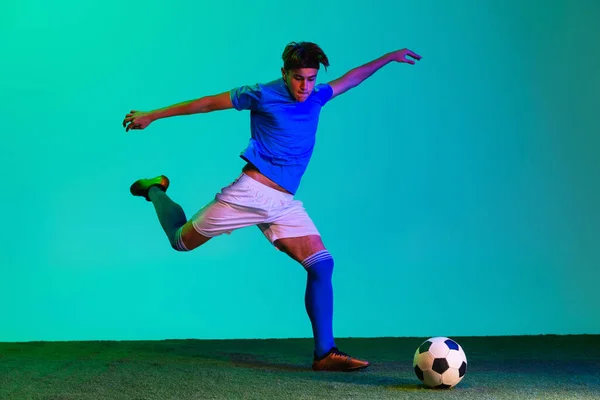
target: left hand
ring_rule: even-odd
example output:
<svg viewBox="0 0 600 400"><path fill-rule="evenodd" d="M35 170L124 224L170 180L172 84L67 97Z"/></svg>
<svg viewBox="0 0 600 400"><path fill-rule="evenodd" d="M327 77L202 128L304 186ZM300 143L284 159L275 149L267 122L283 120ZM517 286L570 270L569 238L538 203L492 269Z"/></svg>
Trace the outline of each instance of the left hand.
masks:
<svg viewBox="0 0 600 400"><path fill-rule="evenodd" d="M398 50L391 53L392 59L397 62L409 63L410 64L414 65L415 61L411 59L410 59L406 57L411 57L417 60L421 60L421 56L408 49L400 49L402 50Z"/></svg>

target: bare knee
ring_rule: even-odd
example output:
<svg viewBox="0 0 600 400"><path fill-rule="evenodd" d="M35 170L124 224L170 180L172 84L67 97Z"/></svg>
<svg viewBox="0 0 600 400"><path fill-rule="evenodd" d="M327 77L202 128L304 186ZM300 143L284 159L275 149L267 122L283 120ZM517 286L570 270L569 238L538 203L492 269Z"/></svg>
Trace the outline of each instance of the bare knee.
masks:
<svg viewBox="0 0 600 400"><path fill-rule="evenodd" d="M300 263L310 256L319 251L326 250L324 245L320 236L315 235L314 235L300 237L286 238L276 240L274 244L278 249L284 252L292 258Z"/></svg>
<svg viewBox="0 0 600 400"><path fill-rule="evenodd" d="M173 248L178 251L189 251L199 247L206 242L212 238L203 235L197 232L194 228L190 221L180 229L175 237L175 239L171 244Z"/></svg>

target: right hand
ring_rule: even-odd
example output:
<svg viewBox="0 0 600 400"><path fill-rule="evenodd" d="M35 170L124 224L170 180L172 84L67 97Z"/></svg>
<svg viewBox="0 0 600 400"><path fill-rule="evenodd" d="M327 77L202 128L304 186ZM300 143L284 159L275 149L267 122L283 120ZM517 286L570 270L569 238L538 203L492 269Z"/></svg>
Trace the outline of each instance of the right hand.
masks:
<svg viewBox="0 0 600 400"><path fill-rule="evenodd" d="M150 112L146 112L140 111L132 110L128 113L123 121L123 127L126 127L126 131L137 129L142 130L148 126L154 120Z"/></svg>

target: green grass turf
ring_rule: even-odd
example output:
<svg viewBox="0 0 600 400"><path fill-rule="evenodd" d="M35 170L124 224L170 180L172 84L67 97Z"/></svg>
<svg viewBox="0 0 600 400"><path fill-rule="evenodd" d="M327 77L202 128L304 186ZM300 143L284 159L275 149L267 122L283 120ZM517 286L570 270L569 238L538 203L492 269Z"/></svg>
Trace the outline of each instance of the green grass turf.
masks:
<svg viewBox="0 0 600 400"><path fill-rule="evenodd" d="M342 351L371 361L372 366L363 371L348 373L316 372L310 370L312 339L258 340L186 340L0 343L0 399L272 399L499 399L600 399L600 335L556 336L539 336L485 337L453 337L465 350L469 364L467 375L455 388L448 390L433 390L423 387L417 379L412 368L412 358L415 350L425 338L398 338L338 339L337 343Z"/></svg>

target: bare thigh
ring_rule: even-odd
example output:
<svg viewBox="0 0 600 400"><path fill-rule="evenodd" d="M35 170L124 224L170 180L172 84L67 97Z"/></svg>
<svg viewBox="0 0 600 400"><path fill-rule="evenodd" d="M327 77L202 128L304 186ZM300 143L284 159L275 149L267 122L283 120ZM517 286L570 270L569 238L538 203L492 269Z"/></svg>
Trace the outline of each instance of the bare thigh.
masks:
<svg viewBox="0 0 600 400"><path fill-rule="evenodd" d="M315 235L308 235L310 236L295 237L278 239L273 243L278 249L284 252L292 258L300 263L310 256L319 251L326 249L322 241L321 236Z"/></svg>

